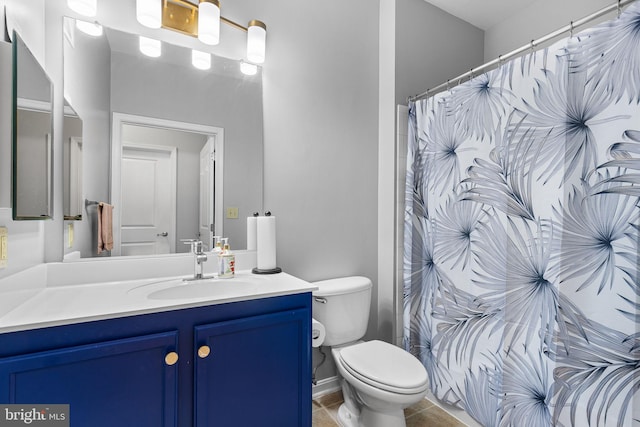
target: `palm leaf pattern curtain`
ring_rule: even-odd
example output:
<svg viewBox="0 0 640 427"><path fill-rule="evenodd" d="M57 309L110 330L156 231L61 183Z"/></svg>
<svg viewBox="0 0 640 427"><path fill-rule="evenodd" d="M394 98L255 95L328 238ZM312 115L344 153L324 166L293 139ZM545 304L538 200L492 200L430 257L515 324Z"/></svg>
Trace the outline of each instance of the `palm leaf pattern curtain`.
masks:
<svg viewBox="0 0 640 427"><path fill-rule="evenodd" d="M427 367L432 392L443 401L463 408L484 426L640 426L640 220L640 3L635 3L615 19L510 62L436 96L410 104L404 245L404 346Z"/></svg>

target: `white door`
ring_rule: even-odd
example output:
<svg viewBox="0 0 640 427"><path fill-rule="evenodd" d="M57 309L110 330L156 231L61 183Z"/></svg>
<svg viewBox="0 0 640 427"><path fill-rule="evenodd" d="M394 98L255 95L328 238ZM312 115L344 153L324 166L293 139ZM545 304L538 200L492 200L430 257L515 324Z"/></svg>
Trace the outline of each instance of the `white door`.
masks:
<svg viewBox="0 0 640 427"><path fill-rule="evenodd" d="M205 250L212 250L214 243L211 238L215 229L214 222L215 200L214 194L215 182L215 139L210 136L200 153L200 170L199 213L199 239L203 242Z"/></svg>
<svg viewBox="0 0 640 427"><path fill-rule="evenodd" d="M176 206L176 148L130 145L124 143L122 150L121 177L121 255L150 255L175 252Z"/></svg>

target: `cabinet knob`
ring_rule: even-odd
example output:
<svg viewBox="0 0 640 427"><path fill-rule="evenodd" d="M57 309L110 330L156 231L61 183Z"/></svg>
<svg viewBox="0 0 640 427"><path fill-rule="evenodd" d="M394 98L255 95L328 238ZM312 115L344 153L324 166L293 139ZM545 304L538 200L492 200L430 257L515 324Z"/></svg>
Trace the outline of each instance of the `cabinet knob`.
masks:
<svg viewBox="0 0 640 427"><path fill-rule="evenodd" d="M175 352L169 352L165 357L165 363L170 366L176 364L179 358L178 354Z"/></svg>
<svg viewBox="0 0 640 427"><path fill-rule="evenodd" d="M198 355L199 357L204 359L204 358L208 357L211 351L210 347L206 345L202 345L204 346L199 347L198 351Z"/></svg>

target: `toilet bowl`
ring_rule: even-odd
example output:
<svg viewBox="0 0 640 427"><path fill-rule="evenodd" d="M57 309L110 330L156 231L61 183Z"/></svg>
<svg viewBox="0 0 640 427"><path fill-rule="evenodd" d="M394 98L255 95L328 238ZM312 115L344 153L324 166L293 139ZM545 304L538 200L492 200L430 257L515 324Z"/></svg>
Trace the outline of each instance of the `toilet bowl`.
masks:
<svg viewBox="0 0 640 427"><path fill-rule="evenodd" d="M346 427L406 427L403 409L416 403L423 399L428 389L428 379L426 369L415 357L402 349L393 345L379 340L361 341L367 327L372 284L370 280L364 277L348 277L314 283L319 288L314 293L313 317L324 325L326 335L324 345L330 346L332 355L340 375L344 401L338 412L339 423Z"/></svg>

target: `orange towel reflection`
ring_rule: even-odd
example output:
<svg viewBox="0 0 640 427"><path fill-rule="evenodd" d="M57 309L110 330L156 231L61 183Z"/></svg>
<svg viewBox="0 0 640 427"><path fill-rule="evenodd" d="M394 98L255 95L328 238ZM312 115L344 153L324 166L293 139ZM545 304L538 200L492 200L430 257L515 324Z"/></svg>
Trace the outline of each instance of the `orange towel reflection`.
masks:
<svg viewBox="0 0 640 427"><path fill-rule="evenodd" d="M103 202L98 203L98 254L100 254L104 249L109 251L113 249L113 206Z"/></svg>

